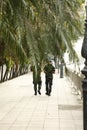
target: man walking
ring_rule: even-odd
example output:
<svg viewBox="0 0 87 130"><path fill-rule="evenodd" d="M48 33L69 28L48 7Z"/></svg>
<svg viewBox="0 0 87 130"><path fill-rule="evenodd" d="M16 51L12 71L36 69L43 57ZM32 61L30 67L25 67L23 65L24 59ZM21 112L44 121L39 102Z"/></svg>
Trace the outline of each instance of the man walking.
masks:
<svg viewBox="0 0 87 130"><path fill-rule="evenodd" d="M44 69L45 77L46 91L46 95L50 96L52 89L53 77L53 73L55 73L55 69L51 62L52 61L48 61L47 65L45 65Z"/></svg>
<svg viewBox="0 0 87 130"><path fill-rule="evenodd" d="M33 79L34 89L34 93L35 91L34 95L37 95L37 91L41 96L41 91L40 93L42 83L41 78L41 67L38 65L36 69L35 66L31 66L31 70L33 73Z"/></svg>

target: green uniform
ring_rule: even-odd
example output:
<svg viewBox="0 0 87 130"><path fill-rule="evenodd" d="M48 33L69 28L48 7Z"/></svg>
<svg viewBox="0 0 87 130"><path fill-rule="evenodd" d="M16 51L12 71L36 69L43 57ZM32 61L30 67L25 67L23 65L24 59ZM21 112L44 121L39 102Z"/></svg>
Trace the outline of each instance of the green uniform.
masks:
<svg viewBox="0 0 87 130"><path fill-rule="evenodd" d="M37 71L35 70L35 66L31 66L31 70L33 72L33 84L34 84L34 91L35 91L35 95L37 95L37 91L38 91L39 94L41 94L40 91L41 90L41 84L42 84L42 81L41 81L41 68L39 66L37 66ZM37 86L39 87L37 88ZM38 89L38 90L37 90Z"/></svg>
<svg viewBox="0 0 87 130"><path fill-rule="evenodd" d="M53 73L55 73L55 69L53 65L50 63L48 63L44 68L45 75L45 79L46 89L46 94L50 96L51 90L52 92L52 87L53 77Z"/></svg>

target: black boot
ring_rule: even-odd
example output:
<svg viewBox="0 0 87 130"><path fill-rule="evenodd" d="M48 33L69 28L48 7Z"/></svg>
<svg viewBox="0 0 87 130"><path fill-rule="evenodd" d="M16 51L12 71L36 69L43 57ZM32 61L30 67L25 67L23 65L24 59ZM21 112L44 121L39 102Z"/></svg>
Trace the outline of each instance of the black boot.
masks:
<svg viewBox="0 0 87 130"><path fill-rule="evenodd" d="M39 91L38 89L38 93L41 95L40 89Z"/></svg>
<svg viewBox="0 0 87 130"><path fill-rule="evenodd" d="M44 93L47 95L48 95L48 92Z"/></svg>
<svg viewBox="0 0 87 130"><path fill-rule="evenodd" d="M37 94L36 90L34 95L38 95Z"/></svg>

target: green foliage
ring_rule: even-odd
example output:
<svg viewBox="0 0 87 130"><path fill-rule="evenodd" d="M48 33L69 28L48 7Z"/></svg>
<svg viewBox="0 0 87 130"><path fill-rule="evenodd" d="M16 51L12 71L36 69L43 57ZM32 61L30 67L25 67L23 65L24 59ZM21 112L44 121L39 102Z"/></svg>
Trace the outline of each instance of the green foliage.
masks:
<svg viewBox="0 0 87 130"><path fill-rule="evenodd" d="M0 3L0 39L4 39L5 48L4 52L4 56L11 57L11 58L14 62L21 63L25 62L26 60L30 60L32 63L37 64L38 62L41 64L46 60L49 55L55 55L53 56L63 57L64 53L68 50L69 53L72 58L77 60L77 56L76 53L73 48L73 41L78 39L83 33L83 22L81 18L80 12L83 1L84 0L72 0L74 1L66 0L48 0L50 1L44 0L5 0L1 0Z"/></svg>

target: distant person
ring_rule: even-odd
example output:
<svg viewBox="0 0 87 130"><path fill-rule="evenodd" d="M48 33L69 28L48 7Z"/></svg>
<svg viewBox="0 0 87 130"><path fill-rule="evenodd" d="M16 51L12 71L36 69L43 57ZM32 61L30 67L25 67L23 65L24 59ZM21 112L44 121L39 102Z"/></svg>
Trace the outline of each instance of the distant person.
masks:
<svg viewBox="0 0 87 130"><path fill-rule="evenodd" d="M41 95L41 85L42 85L42 81L41 81L41 67L38 65L37 68L35 68L35 66L31 66L31 70L33 72L33 84L34 84L34 92L35 92L34 95L37 95L37 92ZM36 69L38 69L36 70Z"/></svg>
<svg viewBox="0 0 87 130"><path fill-rule="evenodd" d="M53 81L53 73L55 73L55 68L52 64L51 61L47 61L49 62L45 65L44 69L45 77L46 91L46 95L50 96L51 94Z"/></svg>

